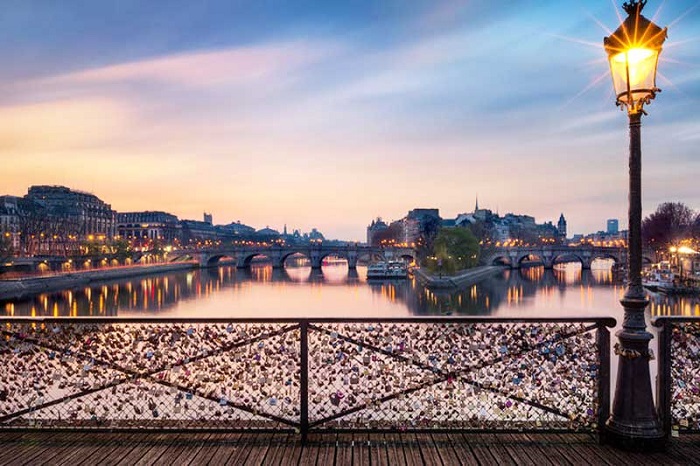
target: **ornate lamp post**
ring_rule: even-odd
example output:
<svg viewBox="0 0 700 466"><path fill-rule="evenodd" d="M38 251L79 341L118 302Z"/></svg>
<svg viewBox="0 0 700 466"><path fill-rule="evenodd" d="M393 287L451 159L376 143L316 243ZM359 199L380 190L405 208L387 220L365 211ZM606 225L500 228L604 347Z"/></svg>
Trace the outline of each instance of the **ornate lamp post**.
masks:
<svg viewBox="0 0 700 466"><path fill-rule="evenodd" d="M606 436L609 441L622 447L637 449L657 449L664 446L665 436L654 407L648 361L653 357L648 345L653 336L646 330L644 311L648 304L641 282L642 249L641 238L641 117L645 113L643 106L650 103L660 90L656 86L655 81L658 58L668 31L659 27L640 14L647 0L631 0L622 5L628 16L620 26L611 36L604 39L604 47L607 52L616 95L616 104L627 109L629 120L630 148L629 161L629 237L628 241L629 267L628 286L621 303L624 308L623 329L616 334L620 342L615 345L615 352L619 357L617 381L611 417L608 421Z"/></svg>

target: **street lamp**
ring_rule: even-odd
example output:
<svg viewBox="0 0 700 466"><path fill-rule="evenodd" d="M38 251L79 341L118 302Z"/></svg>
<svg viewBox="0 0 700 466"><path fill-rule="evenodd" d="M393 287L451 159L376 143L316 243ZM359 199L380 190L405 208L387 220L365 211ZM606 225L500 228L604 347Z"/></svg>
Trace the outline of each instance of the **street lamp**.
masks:
<svg viewBox="0 0 700 466"><path fill-rule="evenodd" d="M645 113L643 106L650 103L660 90L656 86L656 70L663 43L667 35L667 30L661 28L640 14L647 0L631 0L622 5L628 16L616 31L604 40L604 46L607 53L616 96L616 104L627 109L629 120L630 148L629 159L629 238L628 243L629 267L628 286L621 303L624 308L623 329L616 334L619 340L615 347L615 354L619 356L617 381L611 416L607 422L606 437L611 443L631 449L661 449L665 442L665 435L654 407L649 368L649 362L653 357L648 345L653 336L647 331L644 311L648 304L641 282L642 250L641 237L641 116Z"/></svg>

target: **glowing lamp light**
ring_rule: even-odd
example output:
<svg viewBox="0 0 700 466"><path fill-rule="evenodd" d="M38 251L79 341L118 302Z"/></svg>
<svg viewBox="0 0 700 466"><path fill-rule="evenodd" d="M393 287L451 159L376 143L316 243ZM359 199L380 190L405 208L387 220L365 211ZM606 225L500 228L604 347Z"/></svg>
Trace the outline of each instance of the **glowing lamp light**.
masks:
<svg viewBox="0 0 700 466"><path fill-rule="evenodd" d="M616 31L604 40L604 46L607 53L616 96L617 105L626 107L630 114L643 112L643 105L650 102L660 90L656 85L656 75L659 56L667 36L667 29L660 27L641 15L641 11L647 0L641 1L631 1L622 5L628 16Z"/></svg>

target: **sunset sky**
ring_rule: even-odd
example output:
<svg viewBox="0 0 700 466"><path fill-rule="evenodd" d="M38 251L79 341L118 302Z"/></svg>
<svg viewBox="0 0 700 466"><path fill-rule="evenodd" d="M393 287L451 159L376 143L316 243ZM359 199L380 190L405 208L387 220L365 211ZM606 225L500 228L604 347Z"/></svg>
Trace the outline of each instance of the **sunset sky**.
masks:
<svg viewBox="0 0 700 466"><path fill-rule="evenodd" d="M482 208L533 215L539 223L566 215L570 234L604 230L606 218L618 218L626 226L628 137L626 115L616 109L601 39L619 26L622 1L467 0L273 1L3 0L0 21L0 194L24 195L31 184L57 184L94 193L118 211L164 210L183 218L201 219L203 211L211 212L217 225L237 220L256 227L320 229L327 237L362 240L371 218L399 219L414 207L435 207L447 218L473 209L476 194ZM656 82L663 90L643 118L643 196L645 216L663 201L680 201L700 210L700 1L650 0L643 14L670 30Z"/></svg>

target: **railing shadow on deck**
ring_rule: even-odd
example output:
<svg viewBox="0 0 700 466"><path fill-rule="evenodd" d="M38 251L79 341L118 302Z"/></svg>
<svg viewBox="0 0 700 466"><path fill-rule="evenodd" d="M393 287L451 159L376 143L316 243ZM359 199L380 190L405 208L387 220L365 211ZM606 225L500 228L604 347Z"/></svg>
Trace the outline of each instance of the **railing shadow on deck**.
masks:
<svg viewBox="0 0 700 466"><path fill-rule="evenodd" d="M4 318L0 323L0 428L214 430L294 431L305 437L309 432L380 431L572 431L597 432L609 416L609 327L616 325L613 318L515 319L483 318L288 319L200 319Z"/></svg>

